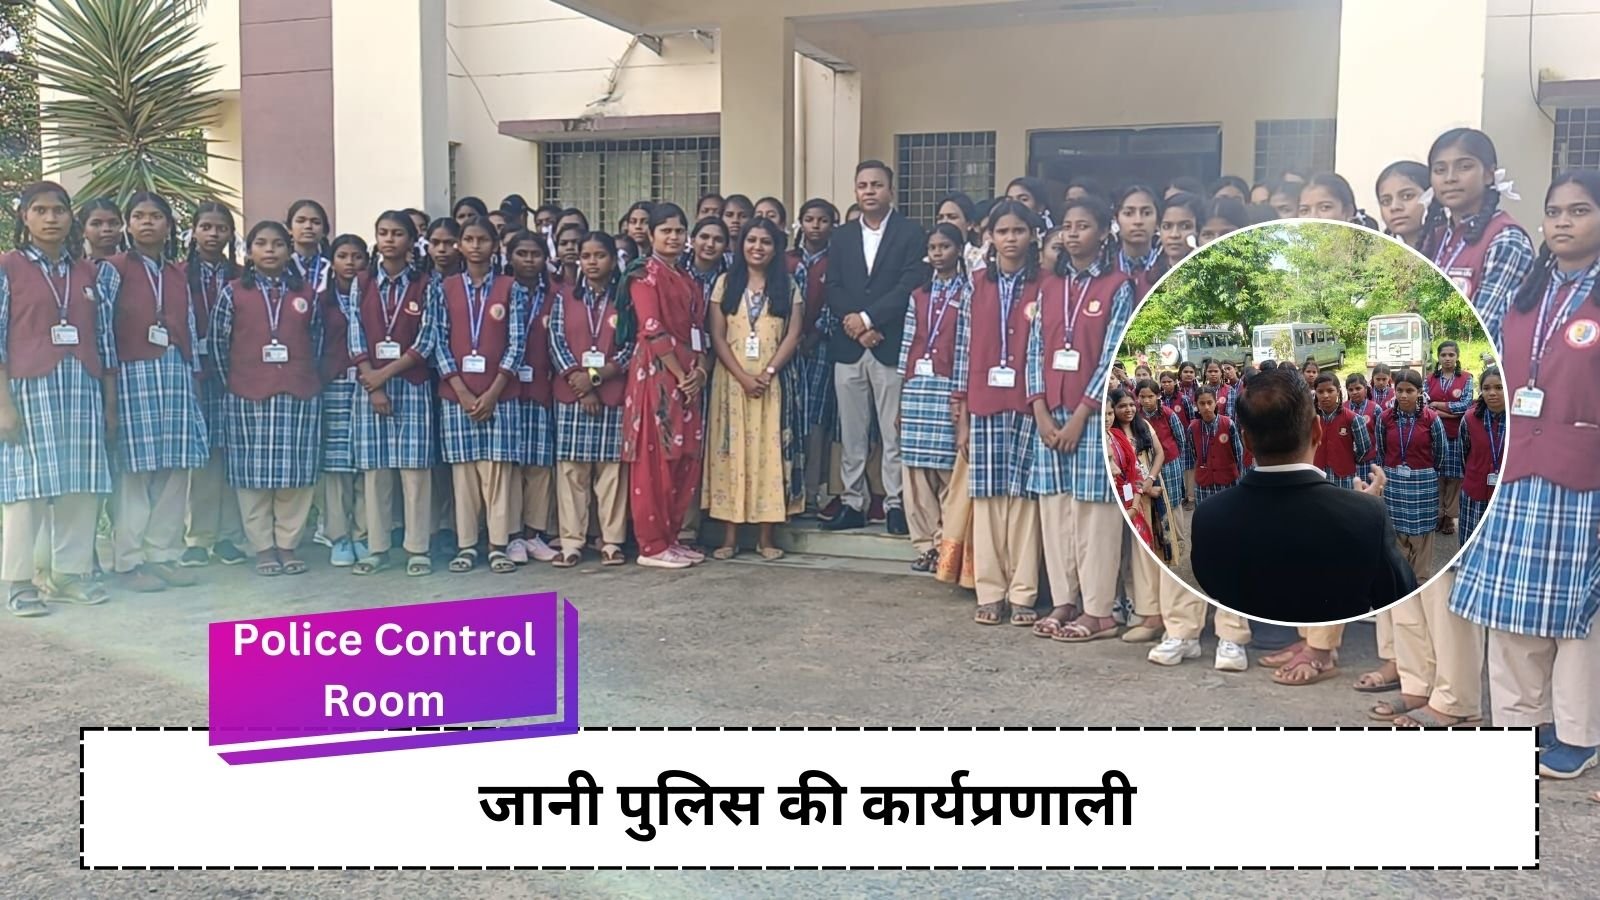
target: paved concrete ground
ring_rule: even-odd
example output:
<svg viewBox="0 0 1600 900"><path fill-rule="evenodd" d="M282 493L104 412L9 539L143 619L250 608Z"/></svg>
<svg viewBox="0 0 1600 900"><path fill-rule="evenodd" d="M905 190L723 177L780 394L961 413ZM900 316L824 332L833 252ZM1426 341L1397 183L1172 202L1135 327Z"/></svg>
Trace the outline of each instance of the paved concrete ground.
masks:
<svg viewBox="0 0 1600 900"><path fill-rule="evenodd" d="M212 620L486 595L531 587L560 590L582 609L582 699L585 724L671 725L1050 724L1097 725L1366 724L1364 699L1346 685L1372 658L1372 629L1353 627L1345 659L1348 677L1303 689L1276 688L1262 669L1228 676L1196 663L1164 670L1143 661L1143 650L1112 641L1068 648L1009 628L981 628L970 624L970 595L929 580L818 569L805 575L758 565L712 564L688 574L588 565L563 573L543 566L508 577L478 574L411 580L395 575L362 581L322 567L299 579L259 579L242 570L207 569L202 588L147 597L122 594L104 608L59 608L45 620L0 620L0 675L6 694L0 718L0 814L8 839L0 843L0 897L113 897L147 893L171 897L681 897L1096 896L1593 896L1600 871L1600 807L1585 799L1600 778L1544 785L1541 817L1543 864L1538 872L976 873L423 873L82 872L77 869L77 728L86 724L203 724L207 717L205 625ZM1296 784L1253 789L1243 777L1217 780L1217 816L1243 816L1295 799ZM1390 805L1373 808L1374 817L1404 813L1403 780L1397 778Z"/></svg>

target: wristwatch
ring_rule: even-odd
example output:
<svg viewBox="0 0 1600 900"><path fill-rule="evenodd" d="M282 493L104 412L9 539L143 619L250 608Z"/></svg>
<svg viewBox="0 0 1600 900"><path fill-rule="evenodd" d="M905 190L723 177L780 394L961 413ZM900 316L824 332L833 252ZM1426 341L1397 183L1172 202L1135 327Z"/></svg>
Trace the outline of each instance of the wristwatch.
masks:
<svg viewBox="0 0 1600 900"><path fill-rule="evenodd" d="M602 379L600 372L598 368L590 367L587 371L592 385L597 386L601 385Z"/></svg>

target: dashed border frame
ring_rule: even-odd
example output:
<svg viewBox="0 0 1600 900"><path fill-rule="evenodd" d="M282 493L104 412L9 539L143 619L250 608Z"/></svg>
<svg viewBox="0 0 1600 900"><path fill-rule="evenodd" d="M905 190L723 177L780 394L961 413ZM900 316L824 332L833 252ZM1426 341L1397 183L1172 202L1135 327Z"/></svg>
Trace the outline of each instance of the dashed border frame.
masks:
<svg viewBox="0 0 1600 900"><path fill-rule="evenodd" d="M962 871L1043 872L1066 871L1221 871L1236 872L1273 871L1540 871L1540 837L1541 781L1538 774L1538 747L1534 742L1534 864L1526 866L1169 866L1158 865L878 866L647 866L478 865L474 866L374 865L334 866L223 866L90 866L85 864L85 734L92 731L152 731L207 732L206 726L81 726L79 745L79 869L83 871L542 871L567 872L674 871L688 872L783 871L803 872L858 871L934 872ZM1050 732L1071 733L1110 732L1367 732L1404 733L1410 729L1358 726L584 726L583 732ZM494 726L444 726L371 730L401 733L488 730ZM1463 730L1534 733L1534 728L1482 726Z"/></svg>

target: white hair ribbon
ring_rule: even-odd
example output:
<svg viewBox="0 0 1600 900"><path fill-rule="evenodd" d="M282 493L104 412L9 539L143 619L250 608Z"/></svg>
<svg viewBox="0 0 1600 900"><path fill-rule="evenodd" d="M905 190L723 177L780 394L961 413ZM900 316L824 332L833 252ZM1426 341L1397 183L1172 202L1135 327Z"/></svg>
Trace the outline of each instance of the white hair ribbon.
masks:
<svg viewBox="0 0 1600 900"><path fill-rule="evenodd" d="M1429 186L1419 198L1418 202L1426 209L1431 206L1435 198L1435 191Z"/></svg>
<svg viewBox="0 0 1600 900"><path fill-rule="evenodd" d="M1503 196L1510 200L1517 201L1521 199L1520 195L1515 192L1514 187L1514 181L1506 178L1506 170L1502 168L1496 170L1494 174L1495 181L1493 187Z"/></svg>
<svg viewBox="0 0 1600 900"><path fill-rule="evenodd" d="M1193 234L1189 234L1186 239L1187 246L1191 249L1196 249L1199 247L1197 237Z"/></svg>

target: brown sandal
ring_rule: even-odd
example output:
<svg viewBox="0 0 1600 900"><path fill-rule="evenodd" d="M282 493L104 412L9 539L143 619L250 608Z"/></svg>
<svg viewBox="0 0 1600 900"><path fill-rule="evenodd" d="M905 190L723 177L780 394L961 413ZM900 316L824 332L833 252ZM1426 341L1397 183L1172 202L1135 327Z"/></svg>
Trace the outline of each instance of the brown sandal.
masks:
<svg viewBox="0 0 1600 900"><path fill-rule="evenodd" d="M1004 600L992 603L979 605L975 611L974 622L980 625L991 626L1000 624L1001 619L1005 612L1007 604Z"/></svg>
<svg viewBox="0 0 1600 900"><path fill-rule="evenodd" d="M1338 676L1340 671L1335 660L1323 662L1301 653L1273 673L1272 679L1275 683L1286 686L1309 686ZM1309 668L1312 672L1308 678L1296 680L1291 674L1303 668Z"/></svg>

